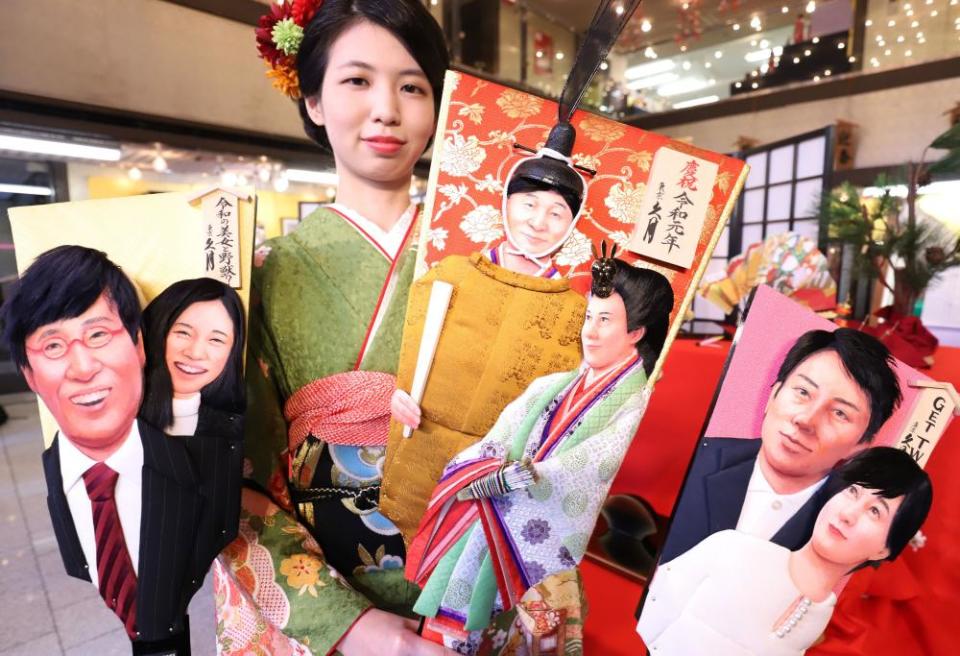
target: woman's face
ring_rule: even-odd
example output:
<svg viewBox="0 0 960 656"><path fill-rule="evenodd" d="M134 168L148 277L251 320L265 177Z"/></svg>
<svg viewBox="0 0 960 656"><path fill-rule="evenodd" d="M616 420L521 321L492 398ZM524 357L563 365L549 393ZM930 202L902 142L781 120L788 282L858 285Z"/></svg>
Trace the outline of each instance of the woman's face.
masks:
<svg viewBox="0 0 960 656"><path fill-rule="evenodd" d="M434 131L434 101L432 88L426 75L401 42L388 30L363 20L345 30L331 46L320 94L306 100L307 112L317 125L324 126L334 154L338 175L356 180L385 184L401 182L408 183L415 163L422 153Z"/></svg>
<svg viewBox="0 0 960 656"><path fill-rule="evenodd" d="M171 377L174 395L180 397L194 394L219 377L226 366L235 338L233 322L222 302L218 300L195 302L186 308L175 321L166 338L165 360Z"/></svg>
<svg viewBox="0 0 960 656"><path fill-rule="evenodd" d="M831 498L825 505L818 516L811 539L816 553L828 561L852 568L871 560L882 560L890 554L886 544L892 519L903 500L902 496L891 499L885 499L869 489L858 485L851 485Z"/></svg>
<svg viewBox="0 0 960 656"><path fill-rule="evenodd" d="M593 295L589 297L584 324L581 333L584 360L593 369L602 370L614 365L636 353L636 343L643 337L644 327L629 332L625 306L621 296L615 292L605 299Z"/></svg>
<svg viewBox="0 0 960 656"><path fill-rule="evenodd" d="M548 253L560 248L573 219L573 214L563 197L558 192L545 190L513 193L507 199L507 221L513 245L527 253L533 254Z"/></svg>

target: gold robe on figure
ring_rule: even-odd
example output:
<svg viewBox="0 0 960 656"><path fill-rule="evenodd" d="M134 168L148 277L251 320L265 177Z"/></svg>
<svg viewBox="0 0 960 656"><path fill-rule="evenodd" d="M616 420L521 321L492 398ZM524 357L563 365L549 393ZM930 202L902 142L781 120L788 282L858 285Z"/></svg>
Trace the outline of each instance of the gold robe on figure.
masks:
<svg viewBox="0 0 960 656"><path fill-rule="evenodd" d="M409 546L440 475L452 457L485 436L507 404L519 396L535 378L575 368L581 360L580 339L586 304L585 297L570 288L568 279L547 279L516 273L496 265L478 253L468 257L448 256L411 286L397 376L398 389L410 391L432 285L436 279L454 284L454 289L421 405L421 424L409 439L402 436L403 426L392 421L386 456L379 509L398 526Z"/></svg>

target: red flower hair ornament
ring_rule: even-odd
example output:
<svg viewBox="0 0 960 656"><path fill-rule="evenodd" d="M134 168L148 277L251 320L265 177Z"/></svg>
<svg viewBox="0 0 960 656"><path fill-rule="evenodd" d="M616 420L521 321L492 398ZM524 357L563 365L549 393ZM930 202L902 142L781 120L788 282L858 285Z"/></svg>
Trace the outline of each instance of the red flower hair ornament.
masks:
<svg viewBox="0 0 960 656"><path fill-rule="evenodd" d="M260 57L266 62L269 69L266 74L271 79L273 86L289 97L295 100L300 98L299 82L296 69L296 57L303 39L306 27L322 6L324 0L283 0L271 5L269 13L261 16L255 31L257 48Z"/></svg>

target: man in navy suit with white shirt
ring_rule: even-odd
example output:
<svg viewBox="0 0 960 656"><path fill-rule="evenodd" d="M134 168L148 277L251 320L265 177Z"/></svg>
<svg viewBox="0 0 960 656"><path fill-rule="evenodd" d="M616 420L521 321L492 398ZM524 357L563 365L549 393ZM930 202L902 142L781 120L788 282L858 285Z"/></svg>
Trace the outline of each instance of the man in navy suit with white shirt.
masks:
<svg viewBox="0 0 960 656"><path fill-rule="evenodd" d="M878 429L887 421L902 398L890 353L877 339L846 327L834 331L814 330L801 335L786 355L766 403L760 439L706 438L700 444L673 514L668 536L660 557L660 564L669 562L715 532L732 528L769 540L794 551L809 539L816 516L833 491L829 472L839 462L868 447Z"/></svg>

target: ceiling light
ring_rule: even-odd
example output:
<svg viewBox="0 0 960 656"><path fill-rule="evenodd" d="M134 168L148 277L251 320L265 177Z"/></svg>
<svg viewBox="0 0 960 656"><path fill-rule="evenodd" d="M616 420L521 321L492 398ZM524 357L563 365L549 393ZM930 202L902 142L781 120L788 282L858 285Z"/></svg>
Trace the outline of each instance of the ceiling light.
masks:
<svg viewBox="0 0 960 656"><path fill-rule="evenodd" d="M718 50L714 52L714 57L715 59L719 59L722 58L723 54L722 51Z"/></svg>
<svg viewBox="0 0 960 656"><path fill-rule="evenodd" d="M555 55L556 60L560 61L563 60L565 55L562 51L558 51Z"/></svg>
<svg viewBox="0 0 960 656"><path fill-rule="evenodd" d="M838 46L838 50L842 50L845 49L846 45L844 42L839 42L837 48Z"/></svg>
<svg viewBox="0 0 960 656"><path fill-rule="evenodd" d="M809 57L811 54L811 50L809 49L805 49L804 52L804 56Z"/></svg>
<svg viewBox="0 0 960 656"><path fill-rule="evenodd" d="M905 12L907 17L912 17L914 16L914 12L912 10L909 10Z"/></svg>
<svg viewBox="0 0 960 656"><path fill-rule="evenodd" d="M907 49L904 54L908 58L912 56L912 50L908 49Z"/></svg>
<svg viewBox="0 0 960 656"><path fill-rule="evenodd" d="M712 67L712 63L710 61L706 61L704 65L705 68L709 69Z"/></svg>
<svg viewBox="0 0 960 656"><path fill-rule="evenodd" d="M787 14L785 13L789 13L789 7L787 6L783 6L781 9L782 13Z"/></svg>
<svg viewBox="0 0 960 656"><path fill-rule="evenodd" d="M683 70L688 71L692 68L692 65L690 61L683 61L682 66Z"/></svg>
<svg viewBox="0 0 960 656"><path fill-rule="evenodd" d="M642 78L628 82L626 86L632 90L639 90L656 86L677 80L680 75L670 72L666 72Z"/></svg>
<svg viewBox="0 0 960 656"><path fill-rule="evenodd" d="M142 171L137 167L135 166L128 170L128 174L129 178L136 181L142 179Z"/></svg>
<svg viewBox="0 0 960 656"><path fill-rule="evenodd" d="M772 52L774 56L778 57L782 55L783 49L780 45L770 50L769 48L750 52L744 56L745 61L752 63L760 62L764 62L768 60Z"/></svg>
<svg viewBox="0 0 960 656"><path fill-rule="evenodd" d="M812 38L812 43L816 44L820 41L819 37L816 37L816 36Z"/></svg>
<svg viewBox="0 0 960 656"><path fill-rule="evenodd" d="M608 63L606 61L602 61L600 65L600 69L606 71L609 67Z"/></svg>
<svg viewBox="0 0 960 656"><path fill-rule="evenodd" d="M813 78L814 83L815 82L819 82L821 78L820 77L819 75L815 75Z"/></svg>
<svg viewBox="0 0 960 656"><path fill-rule="evenodd" d="M911 22L911 26L912 28L916 28L919 27L919 21L914 20L914 21Z"/></svg>
<svg viewBox="0 0 960 656"><path fill-rule="evenodd" d="M54 156L105 161L119 161L123 152L118 148L86 145L70 142L31 138L8 135L0 135L0 150L14 151Z"/></svg>
<svg viewBox="0 0 960 656"><path fill-rule="evenodd" d="M752 47L756 47L758 44L758 43L757 39L752 39L750 42L750 46Z"/></svg>
<svg viewBox="0 0 960 656"><path fill-rule="evenodd" d="M624 10L623 6L619 4L615 6L615 12L618 16L623 14Z"/></svg>
<svg viewBox="0 0 960 656"><path fill-rule="evenodd" d="M643 51L644 56L650 59L657 59L657 54L651 46L649 46Z"/></svg>
<svg viewBox="0 0 960 656"><path fill-rule="evenodd" d="M732 29L735 31L739 31L740 29L740 25L739 23L735 23L732 25Z"/></svg>
<svg viewBox="0 0 960 656"><path fill-rule="evenodd" d="M154 171L161 173L168 171L168 165L165 159L162 155L158 154L152 161L151 165Z"/></svg>
<svg viewBox="0 0 960 656"><path fill-rule="evenodd" d="M930 16L933 17L937 17L939 12L936 10L934 10L930 12Z"/></svg>
<svg viewBox="0 0 960 656"><path fill-rule="evenodd" d="M738 81L735 84L735 88L739 89L740 88L742 87L742 82Z"/></svg>
<svg viewBox="0 0 960 656"><path fill-rule="evenodd" d="M800 62L800 58L798 57L794 57L793 59L793 63L795 64L799 64Z"/></svg>
<svg viewBox="0 0 960 656"><path fill-rule="evenodd" d="M848 62L851 63L855 63L857 58L855 56L851 56L848 58Z"/></svg>
<svg viewBox="0 0 960 656"><path fill-rule="evenodd" d="M289 181L294 182L314 183L319 184L338 185L338 177L336 173L332 171L321 171L301 169L287 169L286 176Z"/></svg>
<svg viewBox="0 0 960 656"><path fill-rule="evenodd" d="M890 56L892 53L891 49L887 49L884 51L884 55L886 56Z"/></svg>
<svg viewBox="0 0 960 656"><path fill-rule="evenodd" d="M765 39L762 39L759 43L760 47L763 48L768 48L769 46L769 41Z"/></svg>
<svg viewBox="0 0 960 656"><path fill-rule="evenodd" d="M662 85L657 89L657 93L662 96L667 97L685 94L701 90L711 86L710 82L702 79L694 78L684 78L677 81Z"/></svg>
<svg viewBox="0 0 960 656"><path fill-rule="evenodd" d="M284 175L279 175L274 178L273 183L273 187L276 192L282 193L286 191L289 187L289 182L288 178Z"/></svg>
<svg viewBox="0 0 960 656"><path fill-rule="evenodd" d="M647 19L643 19L642 23L641 24L641 31L645 33L649 32L652 30L652 26L651 22Z"/></svg>
<svg viewBox="0 0 960 656"><path fill-rule="evenodd" d="M673 109L680 109L702 105L719 101L719 96L715 95L709 95L679 102L673 104Z"/></svg>
<svg viewBox="0 0 960 656"><path fill-rule="evenodd" d="M831 69L826 69L824 72L824 76L828 76L828 77L832 75Z"/></svg>
<svg viewBox="0 0 960 656"><path fill-rule="evenodd" d="M890 19L887 24L889 28L890 27L894 27L896 25L896 21L894 19Z"/></svg>
<svg viewBox="0 0 960 656"><path fill-rule="evenodd" d="M42 196L53 196L53 189L49 187L32 185L8 184L0 183L0 193L9 194L16 194Z"/></svg>
<svg viewBox="0 0 960 656"><path fill-rule="evenodd" d="M625 79L629 81L650 76L672 70L675 66L675 61L668 59L638 65L627 68L624 73Z"/></svg>
<svg viewBox="0 0 960 656"><path fill-rule="evenodd" d="M753 89L757 89L759 85L758 84L757 82L753 82L751 85L752 90Z"/></svg>
<svg viewBox="0 0 960 656"><path fill-rule="evenodd" d="M866 27L870 27L873 25L873 21L871 19L867 19L864 24L865 24Z"/></svg>
<svg viewBox="0 0 960 656"><path fill-rule="evenodd" d="M805 7L806 13L811 14L815 12L816 8L816 4L814 0L810 0L808 1Z"/></svg>

